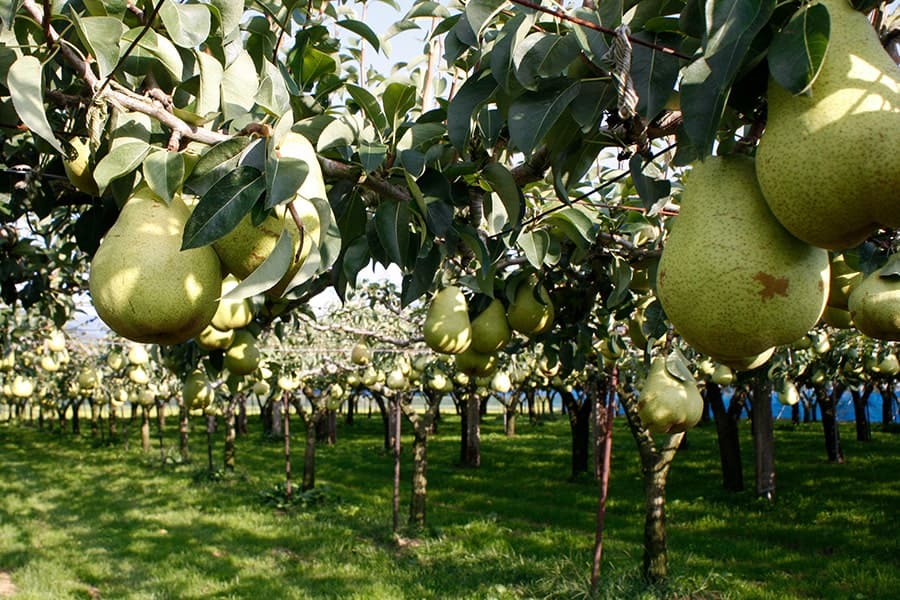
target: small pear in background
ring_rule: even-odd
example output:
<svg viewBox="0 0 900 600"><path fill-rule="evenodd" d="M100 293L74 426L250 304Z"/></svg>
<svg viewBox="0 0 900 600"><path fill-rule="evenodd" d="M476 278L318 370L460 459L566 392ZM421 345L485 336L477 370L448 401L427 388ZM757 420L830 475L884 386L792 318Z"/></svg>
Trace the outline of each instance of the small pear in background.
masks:
<svg viewBox="0 0 900 600"><path fill-rule="evenodd" d="M885 50L867 17L850 6L847 0L822 0L830 16L830 38L823 65L808 95L793 95L774 82L770 82L768 94L768 121L756 153L756 170L763 193L774 214L791 233L810 244L829 249L842 249L858 245L879 228L900 226L897 192L900 187L900 70Z"/></svg>
<svg viewBox="0 0 900 600"><path fill-rule="evenodd" d="M667 357L657 356L652 360L649 372L640 392L637 407L642 423L653 433L665 433L672 434L686 431L696 425L702 416L703 402L695 381L687 369L679 370L679 377L672 376L667 365Z"/></svg>
<svg viewBox="0 0 900 600"><path fill-rule="evenodd" d="M699 351L732 368L740 369L758 366L757 359L775 346L793 342L812 328L820 318L828 296L829 276L828 252L796 239L776 220L763 199L756 181L752 159L741 156L709 158L695 165L686 177L679 216L675 218L660 259L657 277L658 297L671 323L685 341Z"/></svg>
<svg viewBox="0 0 900 600"><path fill-rule="evenodd" d="M472 341L472 330L468 312L468 306L467 301L461 289L456 286L448 286L437 292L429 305L424 325L424 338L427 345L434 351L447 354L458 354L468 349Z"/></svg>

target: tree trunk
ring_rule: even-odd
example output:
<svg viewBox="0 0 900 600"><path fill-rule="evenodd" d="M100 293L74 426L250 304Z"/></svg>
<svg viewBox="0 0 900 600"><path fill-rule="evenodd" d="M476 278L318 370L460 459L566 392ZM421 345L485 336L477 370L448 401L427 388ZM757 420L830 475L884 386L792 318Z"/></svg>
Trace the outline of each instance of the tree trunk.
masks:
<svg viewBox="0 0 900 600"><path fill-rule="evenodd" d="M242 393L239 397L237 429L237 433L245 437L248 433L247 397Z"/></svg>
<svg viewBox="0 0 900 600"><path fill-rule="evenodd" d="M592 401L586 398L578 399L573 392L559 390L561 404L569 419L571 435L571 478L575 479L579 476L588 472L589 463L590 433L591 429L590 416L592 408Z"/></svg>
<svg viewBox="0 0 900 600"><path fill-rule="evenodd" d="M594 399L595 453L595 475L600 484L596 522L594 552L591 577L591 586L592 596L596 595L602 561L603 539L608 492L612 445L613 423L616 410L616 390L618 386L618 368L613 365L604 389L597 385L598 381L589 381L590 392Z"/></svg>
<svg viewBox="0 0 900 600"><path fill-rule="evenodd" d="M753 379L752 390L752 416L754 428L754 441L756 476L756 492L758 497L762 497L769 501L774 501L775 495L774 429L774 423L771 404L771 395L772 385L770 381L762 376L758 376Z"/></svg>
<svg viewBox="0 0 900 600"><path fill-rule="evenodd" d="M111 440L117 437L117 407L110 402L108 425L108 433Z"/></svg>
<svg viewBox="0 0 900 600"><path fill-rule="evenodd" d="M323 421L315 407L313 407L308 415L306 423L306 431L304 453L304 464L302 480L301 491L305 492L315 487L315 475L316 449L319 427L319 423Z"/></svg>
<svg viewBox="0 0 900 600"><path fill-rule="evenodd" d="M480 447L480 411L481 401L473 386L471 386L467 393L466 406L466 423L465 458L463 466L478 468L481 462Z"/></svg>
<svg viewBox="0 0 900 600"><path fill-rule="evenodd" d="M213 434L216 428L216 419L215 415L206 415L206 423L207 447L208 471L212 474L215 470L213 459Z"/></svg>
<svg viewBox="0 0 900 600"><path fill-rule="evenodd" d="M224 410L225 434L223 453L224 459L223 458L224 469L228 471L234 471L236 462L236 435L237 431L235 409L235 400L229 398Z"/></svg>
<svg viewBox="0 0 900 600"><path fill-rule="evenodd" d="M880 381L877 387L882 398L882 431L888 431L894 420L894 416L893 407L895 399L893 391L893 381Z"/></svg>
<svg viewBox="0 0 900 600"><path fill-rule="evenodd" d="M149 452L150 446L150 417L149 410L146 406L142 408L142 419L140 433L141 431L141 440L143 453Z"/></svg>
<svg viewBox="0 0 900 600"><path fill-rule="evenodd" d="M852 388L850 390L854 408L857 441L871 441L871 426L868 414L868 399L873 389L871 384L867 384L861 394L858 389Z"/></svg>
<svg viewBox="0 0 900 600"><path fill-rule="evenodd" d="M391 434L391 443L393 454L393 484L392 507L392 530L395 534L399 529L399 507L401 462L401 408L402 398L398 391L392 399L391 408L392 425Z"/></svg>
<svg viewBox="0 0 900 600"><path fill-rule="evenodd" d="M822 417L823 431L825 439L825 445L828 461L840 464L844 462L844 458L840 442L840 436L836 418L836 407L837 401L846 389L844 385L840 384L834 384L830 395L823 386L816 386L816 394L822 413Z"/></svg>
<svg viewBox="0 0 900 600"><path fill-rule="evenodd" d="M385 402L385 398L381 394L373 393L372 395L376 402L382 419L383 429L383 435L384 451L391 451L392 447L391 442L391 437L392 433L390 411Z"/></svg>
<svg viewBox="0 0 900 600"><path fill-rule="evenodd" d="M96 438L100 433L100 413L101 407L98 401L90 401L90 408L91 413L90 422L91 437Z"/></svg>
<svg viewBox="0 0 900 600"><path fill-rule="evenodd" d="M518 411L518 400L510 400L510 403L505 407L504 412L505 417L504 422L504 432L507 437L515 437L516 433L516 419Z"/></svg>
<svg viewBox="0 0 900 600"><path fill-rule="evenodd" d="M78 401L73 403L73 407L72 430L73 434L80 435L80 407L83 401Z"/></svg>
<svg viewBox="0 0 900 600"><path fill-rule="evenodd" d="M345 424L351 427L354 423L354 415L356 411L358 400L357 392L355 388L351 393L347 403L347 412L345 416Z"/></svg>
<svg viewBox="0 0 900 600"><path fill-rule="evenodd" d="M409 521L410 525L417 528L424 528L426 521L427 468L427 448L428 434L424 427L414 425L412 490L411 495Z"/></svg>
<svg viewBox="0 0 900 600"><path fill-rule="evenodd" d="M327 433L326 438L328 446L333 446L336 444L337 424L337 410L329 409L326 416L327 426Z"/></svg>
<svg viewBox="0 0 900 600"><path fill-rule="evenodd" d="M285 468L285 496L289 501L292 497L291 463L290 428L290 408L289 397L290 393L287 391L283 392L281 407L282 417L282 422L281 429L283 434L284 446Z"/></svg>
<svg viewBox="0 0 900 600"><path fill-rule="evenodd" d="M738 492L743 490L743 476L739 432L739 420L743 404L743 400L739 398L737 390L733 395L728 410L724 405L720 386L708 381L705 385L706 396L713 413L717 431L718 442L724 489L728 491Z"/></svg>
<svg viewBox="0 0 900 600"><path fill-rule="evenodd" d="M179 450L182 461L186 462L190 460L189 443L189 430L190 422L189 409L185 404L183 398L179 397L178 403L179 409Z"/></svg>

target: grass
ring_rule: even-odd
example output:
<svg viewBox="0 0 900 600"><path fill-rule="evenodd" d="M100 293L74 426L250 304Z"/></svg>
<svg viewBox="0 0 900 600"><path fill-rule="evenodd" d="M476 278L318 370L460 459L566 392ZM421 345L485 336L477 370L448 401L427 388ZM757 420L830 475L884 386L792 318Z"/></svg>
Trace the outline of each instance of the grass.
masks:
<svg viewBox="0 0 900 600"><path fill-rule="evenodd" d="M282 446L254 433L238 440L237 471L209 476L205 469L205 437L199 421L192 438L193 463L160 465L159 452L141 453L135 426L129 444L102 445L89 437L35 430L30 426L0 425L0 574L12 580L16 598L291 598L439 599L587 598L598 488L590 478L569 481L569 431L565 419L546 419L539 426L520 421L517 438L505 438L497 414L486 417L482 443L483 464L479 470L457 468L459 421L449 415L430 444L428 530L419 535L391 535L391 457L381 449L380 420L359 415L354 426L340 425L337 445L318 449L317 491L301 509L279 509L272 493L283 474ZM851 426L842 429L847 464L826 463L820 425L776 428L777 500L771 505L754 498L750 427L742 423L747 493L722 492L714 428L702 426L690 434L690 447L679 452L669 478L668 498L670 582L664 587L650 588L640 580L643 493L634 444L621 421L616 428L600 598L889 598L900 588L900 486L896 472L900 435L877 433L872 443L855 442ZM401 517L405 520L409 488L409 438L405 440ZM175 447L176 427L171 418L165 443ZM294 472L299 479L301 440L296 438ZM218 433L214 457L221 463L221 437Z"/></svg>

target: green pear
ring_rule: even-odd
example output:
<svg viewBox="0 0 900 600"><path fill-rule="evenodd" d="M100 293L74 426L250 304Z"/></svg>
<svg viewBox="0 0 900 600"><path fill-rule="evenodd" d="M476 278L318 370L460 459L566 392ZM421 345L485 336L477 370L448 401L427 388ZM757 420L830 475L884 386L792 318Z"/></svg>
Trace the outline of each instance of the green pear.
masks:
<svg viewBox="0 0 900 600"><path fill-rule="evenodd" d="M92 300L99 316L110 328L123 337L143 343L176 344L195 336L207 326L215 313L221 288L221 265L215 252L209 246L181 251L182 232L190 213L178 195L167 205L146 186L140 186L124 206L115 223L103 239L91 262L89 284Z"/></svg>
<svg viewBox="0 0 900 600"><path fill-rule="evenodd" d="M225 332L246 327L253 319L252 309L248 299L242 299L236 300L223 297L240 283L237 279L230 275L222 280L221 294L218 307L211 321L211 325L218 330Z"/></svg>
<svg viewBox="0 0 900 600"><path fill-rule="evenodd" d="M675 219L660 259L657 278L658 297L670 321L685 341L699 351L732 368L744 366L775 346L789 343L803 336L820 318L828 295L829 275L828 253L799 240L786 231L774 217L763 199L755 178L752 159L740 156L710 158L696 165L686 177L679 216Z"/></svg>
<svg viewBox="0 0 900 600"><path fill-rule="evenodd" d="M457 371L465 374L470 377L486 377L492 374L496 368L497 364L496 354L493 353L487 354L480 353L470 348L465 351L455 356L455 366Z"/></svg>
<svg viewBox="0 0 900 600"><path fill-rule="evenodd" d="M760 367L770 359L774 353L776 347L771 347L758 354L745 357L732 358L720 361L721 362L735 371L750 371Z"/></svg>
<svg viewBox="0 0 900 600"><path fill-rule="evenodd" d="M368 364L371 360L371 351L368 345L363 340L354 345L351 351L351 361L353 364L363 366Z"/></svg>
<svg viewBox="0 0 900 600"><path fill-rule="evenodd" d="M847 265L844 254L835 254L830 261L831 269L831 274L829 298L827 302L829 306L840 309L847 310L849 296L855 286L859 284L863 278L863 274Z"/></svg>
<svg viewBox="0 0 900 600"><path fill-rule="evenodd" d="M897 150L897 141L900 137L900 70L882 46L876 32L865 15L853 9L846 0L822 0L831 17L830 38L823 66L808 95L793 95L772 81L768 86L768 122L756 154L756 170L763 193L774 214L788 230L804 241L823 248L838 249L856 246L879 228L900 226L900 212L897 208L896 192L900 187L900 154Z"/></svg>
<svg viewBox="0 0 900 600"><path fill-rule="evenodd" d="M515 297L507 311L507 320L511 328L527 336L532 336L545 332L552 326L555 313L554 306L546 289L538 281L537 275L533 274L517 286Z"/></svg>
<svg viewBox="0 0 900 600"><path fill-rule="evenodd" d="M209 350L226 350L231 346L234 341L235 333L233 329L223 331L215 327L211 324L202 330L197 336L195 340L200 347Z"/></svg>
<svg viewBox="0 0 900 600"><path fill-rule="evenodd" d="M472 335L472 348L481 353L491 353L502 349L510 341L511 331L506 316L506 311L502 302L495 298L490 303L487 308L471 321Z"/></svg>
<svg viewBox="0 0 900 600"><path fill-rule="evenodd" d="M702 415L703 401L695 382L692 378L684 381L672 375L668 370L666 357L658 356L652 360L649 373L641 389L637 406L642 423L653 433L667 433L672 434L686 431L698 423Z"/></svg>
<svg viewBox="0 0 900 600"><path fill-rule="evenodd" d="M214 391L208 380L204 371L200 369L194 369L185 379L183 383L182 394L185 405L190 409L204 408L211 403L214 397Z"/></svg>
<svg viewBox="0 0 900 600"><path fill-rule="evenodd" d="M778 400L782 405L793 406L800 402L800 398L799 392L796 387L792 382L785 380L778 390Z"/></svg>
<svg viewBox="0 0 900 600"><path fill-rule="evenodd" d="M900 341L900 254L897 254L884 267L867 276L851 293L848 304L850 315L856 328L865 335L878 339L894 341Z"/></svg>
<svg viewBox="0 0 900 600"><path fill-rule="evenodd" d="M710 377L710 381L718 385L723 386L731 385L736 379L732 369L726 365L717 364L714 370Z"/></svg>
<svg viewBox="0 0 900 600"><path fill-rule="evenodd" d="M64 169L69 180L75 188L86 194L93 196L99 196L99 188L93 177L93 171L91 163L92 154L87 139L79 137L75 137L69 140L72 151L69 156L64 157L63 162Z"/></svg>
<svg viewBox="0 0 900 600"><path fill-rule="evenodd" d="M900 371L900 361L895 353L889 353L876 365L874 370L879 374L891 377L896 376Z"/></svg>
<svg viewBox="0 0 900 600"><path fill-rule="evenodd" d="M234 341L225 353L224 360L224 367L230 372L236 375L246 375L255 371L259 365L260 361L260 352L256 344L256 339L253 334L246 330L241 330L236 332Z"/></svg>
<svg viewBox="0 0 900 600"><path fill-rule="evenodd" d="M472 329L468 314L468 305L465 297L461 289L455 286L448 286L437 292L429 305L424 325L424 338L427 345L436 352L448 354L457 354L466 351L472 342Z"/></svg>

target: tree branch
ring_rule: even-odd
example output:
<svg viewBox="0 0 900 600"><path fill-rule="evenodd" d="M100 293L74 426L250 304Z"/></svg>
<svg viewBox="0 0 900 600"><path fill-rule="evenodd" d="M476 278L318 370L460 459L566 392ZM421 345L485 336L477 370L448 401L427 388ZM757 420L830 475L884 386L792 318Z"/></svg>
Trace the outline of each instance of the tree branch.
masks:
<svg viewBox="0 0 900 600"><path fill-rule="evenodd" d="M370 330L337 324L320 325L307 315L300 313L296 313L296 317L309 327L317 331L329 332L336 330L353 335L362 336L374 339L378 341L400 347L408 347L417 343L423 342L424 338L420 336L409 338L397 338L392 336L386 335Z"/></svg>

